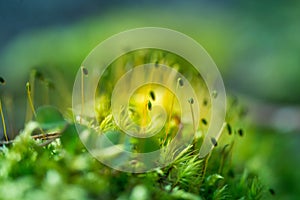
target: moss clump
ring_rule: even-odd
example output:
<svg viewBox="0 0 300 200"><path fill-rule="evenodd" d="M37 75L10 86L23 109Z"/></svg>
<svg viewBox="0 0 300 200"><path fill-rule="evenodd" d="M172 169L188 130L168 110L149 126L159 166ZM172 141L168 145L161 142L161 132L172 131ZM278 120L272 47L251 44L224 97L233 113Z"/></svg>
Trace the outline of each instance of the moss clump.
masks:
<svg viewBox="0 0 300 200"><path fill-rule="evenodd" d="M244 130L240 129L241 121L240 115L242 108L234 100L230 100L229 109L226 118L227 125L220 140L212 139L214 150L204 158L199 158L199 150L210 122L211 108L208 92L203 80L196 70L183 59L162 51L147 50L139 52L133 52L113 62L100 80L96 97L97 105L95 109L98 121L92 121L86 116L80 116L78 122L74 122L68 110L62 114L51 106L43 107L37 110L35 118L26 124L24 129L13 141L1 143L0 154L0 198L5 199L101 199L201 199L261 199L264 193L264 189L257 176L242 166L234 166L231 161L235 150L236 137L245 136ZM142 153L150 152L168 145L182 126L180 105L172 92L164 91L162 87L152 84L139 88L129 101L129 110L120 110L120 117L124 127L129 127L128 118L132 118L134 122L144 127L151 122L151 112L155 111L157 105L166 106L167 118L165 125L158 134L150 138L131 139L126 136L114 121L110 105L111 101L110 97L117 81L127 69L129 65L137 66L145 61L171 66L186 77L191 84L200 92L197 96L198 102L193 97L189 102L191 115L193 116L193 125L190 129L194 135L191 144L180 147L179 151L163 152L160 156L165 159L174 158L173 162L164 167L158 167L149 172L136 174L117 171L104 165L96 160L86 149L79 138L77 131L91 130L96 133L106 135L113 145L123 145L127 151ZM195 121L193 106L198 103L201 111L200 121ZM170 77L178 87L184 87L184 81L175 77ZM141 160L132 160L127 165L136 166L146 164ZM129 116L123 117L123 112L129 112ZM140 133L144 133L142 128Z"/></svg>

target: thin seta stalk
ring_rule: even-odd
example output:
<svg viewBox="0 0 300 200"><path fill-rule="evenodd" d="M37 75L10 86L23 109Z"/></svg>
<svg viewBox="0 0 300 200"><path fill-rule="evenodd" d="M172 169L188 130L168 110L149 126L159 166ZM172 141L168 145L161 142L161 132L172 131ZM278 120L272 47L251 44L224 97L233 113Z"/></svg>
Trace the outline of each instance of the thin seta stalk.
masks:
<svg viewBox="0 0 300 200"><path fill-rule="evenodd" d="M204 182L207 169L209 159L211 155L211 153L209 153L204 159L203 163L204 161L204 163L202 167L201 176L201 182L199 183L203 184Z"/></svg>
<svg viewBox="0 0 300 200"><path fill-rule="evenodd" d="M208 161L211 155L211 152L209 152L209 154L204 157L204 163L201 174L202 181L201 181L203 184L205 177L206 171L207 169ZM217 139L215 137L212 137L211 136L210 141L213 146L213 147L217 147L218 146ZM222 133L226 125L226 122L224 122L219 132L219 136Z"/></svg>
<svg viewBox="0 0 300 200"><path fill-rule="evenodd" d="M35 83L35 79L37 75L37 70L35 69L33 69L30 74L29 79L29 80L26 84L26 89L28 100L27 108L26 117L25 121L27 122L31 120L32 118L32 114L36 115L35 114L35 112L33 108L34 102Z"/></svg>
<svg viewBox="0 0 300 200"><path fill-rule="evenodd" d="M0 111L3 127L3 132L6 140L8 143L8 139L6 127L5 120L3 112L2 103L0 98ZM5 85L6 82L4 78L0 77L0 83L1 85Z"/></svg>
<svg viewBox="0 0 300 200"><path fill-rule="evenodd" d="M84 76L87 76L88 74L88 72L87 67L86 69L83 65L81 68L81 99L82 103L81 108L80 125L82 122L82 120L84 112L85 101L84 96Z"/></svg>
<svg viewBox="0 0 300 200"><path fill-rule="evenodd" d="M168 119L167 124L165 137L163 142L164 144L166 140L169 132L170 130L170 125L172 117L173 110L174 108L175 98L175 94L173 94L172 97L170 111L168 117ZM177 81L175 92L176 93L180 85L180 87L181 87L185 86L184 85L182 78L178 78Z"/></svg>
<svg viewBox="0 0 300 200"><path fill-rule="evenodd" d="M28 113L31 113L32 112L35 117L36 117L36 113L33 102L32 92L32 88L29 82L26 83L26 87L28 102L30 109L27 110L27 115L28 116L30 116ZM29 110L31 109L31 112ZM27 120L29 121L28 118Z"/></svg>
<svg viewBox="0 0 300 200"><path fill-rule="evenodd" d="M0 100L0 111L2 120L3 128L3 132L6 140L8 143L8 138L7 133L5 121L3 112L1 98Z"/></svg>
<svg viewBox="0 0 300 200"><path fill-rule="evenodd" d="M192 98L191 97L188 101L190 105L190 107L192 118L193 125L194 137L196 134L196 126L194 113L193 109L194 99Z"/></svg>

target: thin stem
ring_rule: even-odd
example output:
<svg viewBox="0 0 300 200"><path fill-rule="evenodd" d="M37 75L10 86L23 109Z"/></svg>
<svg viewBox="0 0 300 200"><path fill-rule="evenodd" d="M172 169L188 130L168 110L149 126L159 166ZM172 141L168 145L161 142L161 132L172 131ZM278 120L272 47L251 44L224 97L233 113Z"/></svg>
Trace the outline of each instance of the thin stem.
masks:
<svg viewBox="0 0 300 200"><path fill-rule="evenodd" d="M218 173L221 174L223 173L224 166L225 164L225 160L229 157L230 157L233 147L234 143L234 141L232 141L231 144L227 144L226 147L225 145L222 151L222 155L219 168ZM228 164L230 164L231 158L229 158ZM228 149L227 151L225 150Z"/></svg>
<svg viewBox="0 0 300 200"><path fill-rule="evenodd" d="M27 91L27 93L29 105L31 109L31 110L35 117L36 117L36 112L34 107L32 98L31 93L31 87L29 82L28 81L26 85Z"/></svg>
<svg viewBox="0 0 300 200"><path fill-rule="evenodd" d="M2 121L3 126L3 130L6 141L8 142L8 138L6 128L5 119L4 121L4 116L3 112L1 98L0 100L0 109Z"/></svg>
<svg viewBox="0 0 300 200"><path fill-rule="evenodd" d="M82 119L84 111L84 104L85 106L84 102L85 104L84 99L84 76L87 76L88 74L88 72L87 67L86 69L83 65L81 68L81 102L82 100L81 110L80 123L82 123Z"/></svg>
<svg viewBox="0 0 300 200"><path fill-rule="evenodd" d="M35 70L33 70L30 75L30 78L29 82L31 86L30 88L30 92L32 96L32 100L31 98L32 105L34 105L34 101L35 87L35 80L37 71Z"/></svg>
<svg viewBox="0 0 300 200"><path fill-rule="evenodd" d="M31 87L29 82L28 81L26 85L28 100L28 102L32 112L34 115L34 117L36 117L36 113L33 103L31 95ZM39 128L43 134L45 134L42 128Z"/></svg>
<svg viewBox="0 0 300 200"><path fill-rule="evenodd" d="M208 161L211 155L211 153L209 153L204 159L204 163L202 168L201 177L201 183L203 183L205 178L207 168L208 164Z"/></svg>
<svg viewBox="0 0 300 200"><path fill-rule="evenodd" d="M194 135L196 135L196 129L195 122L195 118L193 110L193 105L194 104L190 103L190 107L192 116L193 125Z"/></svg>
<svg viewBox="0 0 300 200"><path fill-rule="evenodd" d="M173 92L172 97L171 106L169 114L168 119L166 130L165 138L164 138L163 142L164 144L167 138L167 136L170 130L170 124L171 120L174 107L175 99L175 95ZM179 87L180 82L178 78L178 80L176 86L176 88L175 93L176 93Z"/></svg>
<svg viewBox="0 0 300 200"><path fill-rule="evenodd" d="M30 75L29 80L26 85L27 93L28 98L30 98L27 108L26 118L26 122L30 121L32 118L32 113L35 113L32 105L34 105L34 96L35 84L36 70L34 70L36 69L32 70ZM29 111L31 108L32 112ZM32 99L31 97L32 94Z"/></svg>
<svg viewBox="0 0 300 200"><path fill-rule="evenodd" d="M80 124L82 123L82 119L84 110L84 75L82 70L81 77L81 100L82 102L81 109Z"/></svg>
<svg viewBox="0 0 300 200"><path fill-rule="evenodd" d="M6 114L8 121L8 122L11 132L11 134L10 134L13 139L15 136L15 132L13 124L15 124L14 121L13 112L14 114L13 109L13 101L12 97L8 96L8 97L4 99L4 104L6 108L7 112L6 111L7 115Z"/></svg>

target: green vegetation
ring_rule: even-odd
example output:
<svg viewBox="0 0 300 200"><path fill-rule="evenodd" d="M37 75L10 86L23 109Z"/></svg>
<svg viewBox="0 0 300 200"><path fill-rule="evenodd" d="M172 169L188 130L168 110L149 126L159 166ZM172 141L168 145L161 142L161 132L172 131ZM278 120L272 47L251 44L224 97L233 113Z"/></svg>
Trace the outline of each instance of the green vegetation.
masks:
<svg viewBox="0 0 300 200"><path fill-rule="evenodd" d="M3 141L0 150L0 199L55 199L188 199L212 199L216 200L229 199L262 199L266 195L266 188L261 182L256 172L247 168L242 164L237 165L233 161L234 154L240 150L236 148L236 144L246 136L242 128L245 111L243 106L239 105L235 98L228 99L228 110L226 120L227 124L221 138L217 141L213 137L211 141L216 148L205 158L199 158L199 150L209 123L210 115L210 102L201 78L184 60L158 52L154 53L148 50L143 52L133 52L125 59L116 60L108 69L105 76L100 80L96 99L99 106L95 108L97 113L97 122L90 122L81 116L79 121L75 122L72 113L67 109L62 113L53 106L41 106L35 110L34 103L40 104L45 101L34 97L39 91L32 88L41 76L43 81L48 78L36 69L27 85L28 104L27 115L29 119L24 128L14 140ZM179 129L180 123L177 99L172 100L173 94L165 91L163 100L159 103L168 105L172 104L171 108L167 109L169 118L164 127L158 135L150 139L128 140L121 138L122 130L116 125L112 119L110 104L110 96L114 85L125 66L124 62L130 59L136 64L140 62L149 54L155 59L162 63L171 65L167 62L178 62L172 66L187 77L192 84L202 88L200 98L201 120L199 120L199 127L196 131L192 144L186 146L177 153L161 155L174 158L174 162L164 167L155 169L145 173L128 173L115 170L104 165L94 158L86 149L79 138L77 131L91 130L100 134L105 134L113 144L123 144L128 151L150 152L168 144L174 134ZM138 89L129 102L130 117L138 124L148 124L147 113L152 111L152 104L160 98L162 88L154 85L147 85ZM131 160L127 165L135 166L144 164L142 160ZM146 101L139 102L139 95L147 95ZM178 86L183 86L183 80L177 79ZM88 76L91 73L83 69L84 75ZM195 104L194 99L189 99L190 104ZM113 155L107 155L110 160Z"/></svg>

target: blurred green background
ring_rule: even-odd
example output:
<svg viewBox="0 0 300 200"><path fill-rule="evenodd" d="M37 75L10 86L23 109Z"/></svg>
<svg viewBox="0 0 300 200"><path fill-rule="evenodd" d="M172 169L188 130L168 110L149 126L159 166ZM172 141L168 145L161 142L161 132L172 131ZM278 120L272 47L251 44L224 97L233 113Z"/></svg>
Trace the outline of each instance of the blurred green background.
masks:
<svg viewBox="0 0 300 200"><path fill-rule="evenodd" d="M6 98L6 104L13 104L4 108L14 125L8 129L15 132L24 126L26 103L25 84L33 67L49 73L49 77L53 79L59 92L52 94L64 96L64 103L60 102L61 108L71 107L71 96L73 81L82 61L95 46L113 34L136 27L155 26L170 28L188 35L200 43L208 52L214 60L222 73L228 94L235 95L245 104L249 107L249 129L239 146L241 151L237 152L237 162L245 162L250 168L259 172L266 185L275 190L278 199L300 199L300 173L298 169L300 165L300 157L298 151L300 144L300 42L300 1L280 1L275 0L257 1L220 0L214 1L205 0L197 1L171 1L145 0L134 3L128 0L122 1L70 0L62 1L14 0L8 1L0 0L0 75L6 79L6 85L0 88L1 98Z"/></svg>

